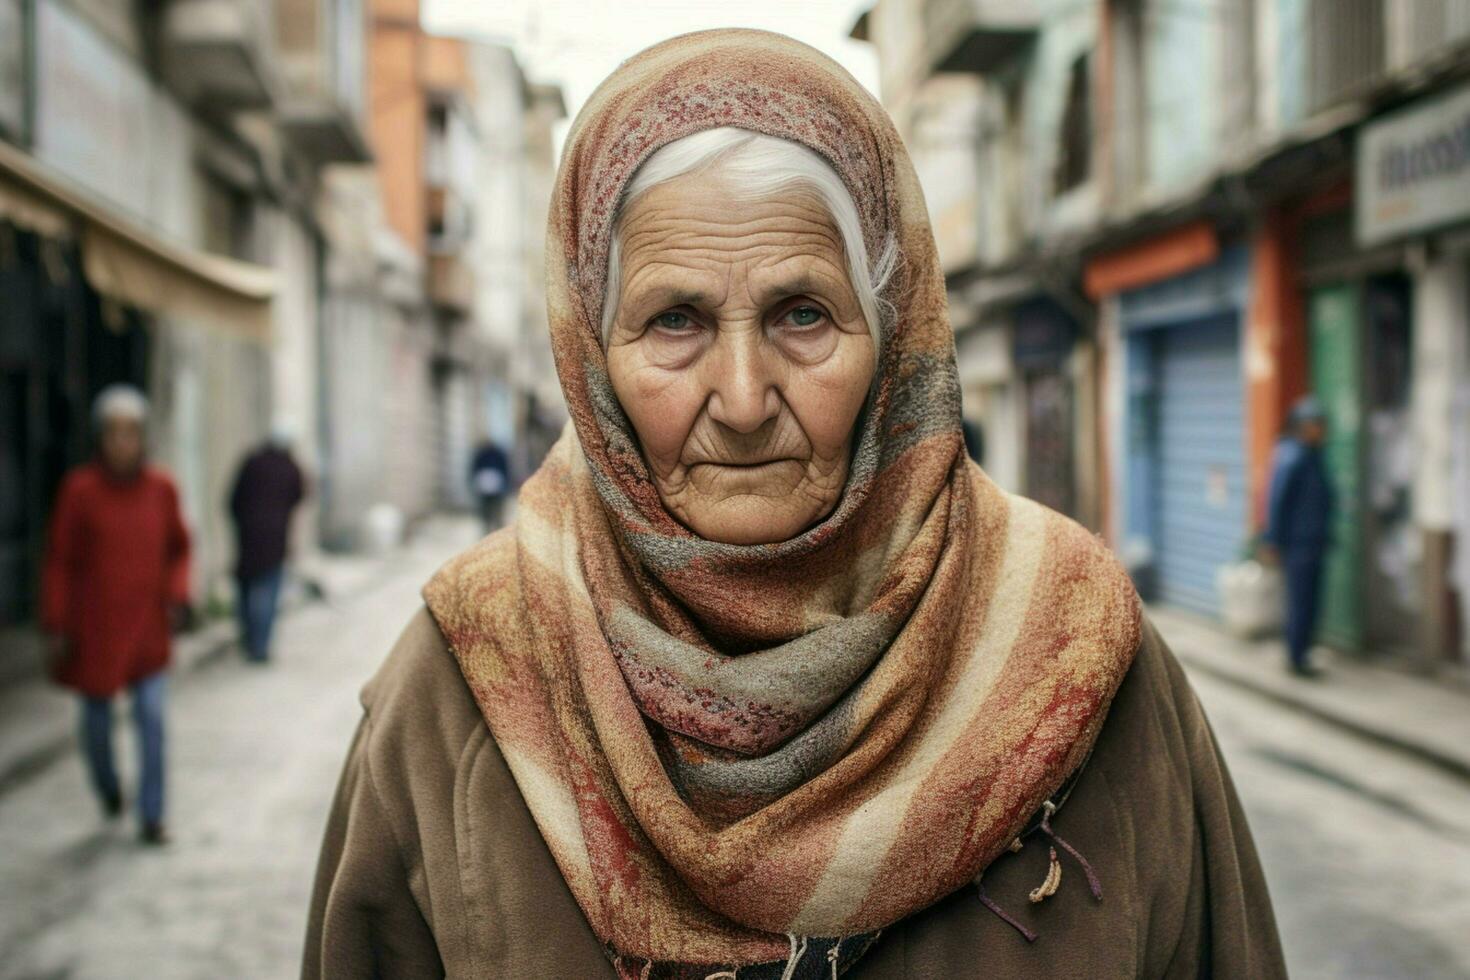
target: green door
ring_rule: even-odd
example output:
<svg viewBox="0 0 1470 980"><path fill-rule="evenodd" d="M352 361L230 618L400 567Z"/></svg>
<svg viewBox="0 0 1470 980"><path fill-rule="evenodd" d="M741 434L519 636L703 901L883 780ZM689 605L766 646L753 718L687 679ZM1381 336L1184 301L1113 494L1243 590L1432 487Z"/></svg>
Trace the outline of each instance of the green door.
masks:
<svg viewBox="0 0 1470 980"><path fill-rule="evenodd" d="M1324 456L1335 497L1332 540L1326 564L1318 638L1327 645L1354 650L1362 647L1364 624L1361 576L1361 451L1362 357L1359 309L1360 291L1355 284L1339 284L1312 289L1309 298L1311 384L1329 419Z"/></svg>

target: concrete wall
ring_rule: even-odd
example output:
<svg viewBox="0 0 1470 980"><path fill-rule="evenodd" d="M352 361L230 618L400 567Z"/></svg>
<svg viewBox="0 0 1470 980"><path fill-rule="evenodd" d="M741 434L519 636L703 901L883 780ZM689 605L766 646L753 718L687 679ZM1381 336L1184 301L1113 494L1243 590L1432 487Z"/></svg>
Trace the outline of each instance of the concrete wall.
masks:
<svg viewBox="0 0 1470 980"><path fill-rule="evenodd" d="M1171 192L1206 174L1214 160L1217 144L1217 94L1220 90L1218 19L1188 8L1170 5L1143 19L1144 109L1147 122L1145 182L1160 195Z"/></svg>
<svg viewBox="0 0 1470 980"><path fill-rule="evenodd" d="M150 420L150 441L154 457L172 473L179 486L186 520L194 539L194 585L196 598L216 609L232 601L232 574L236 548L226 502L242 457L265 436L271 396L266 382L269 353L258 344L186 323L166 321L154 324L149 386L154 415Z"/></svg>
<svg viewBox="0 0 1470 980"><path fill-rule="evenodd" d="M521 336L526 288L523 266L528 236L544 234L544 226L531 228L522 204L526 193L524 124L525 100L524 79L511 51L505 47L477 44L468 48L474 118L479 135L479 156L475 172L475 231L466 256L477 273L473 318L476 335L507 365L514 356Z"/></svg>
<svg viewBox="0 0 1470 980"><path fill-rule="evenodd" d="M1097 217L1097 160L1093 160L1092 177L1081 186L1060 194L1055 187L1055 176L1060 154L1063 118L1073 62L1096 48L1099 13L1094 4L1079 4L1065 0L1048 0L1041 30L1032 57L1021 63L1022 106L1020 123L1022 135L1021 154L1026 164L1019 168L1020 186L1011 185L1010 193L1020 192L1023 210L1022 221L1027 237L1045 237L1090 224ZM1003 194L1003 188L994 186L989 189L992 194ZM1096 86L1092 83L1092 102L1096 106Z"/></svg>
<svg viewBox="0 0 1470 980"><path fill-rule="evenodd" d="M1055 178L1072 64L1097 46L1099 13L1094 5L1067 0L1045 0L1036 42L988 76L932 74L922 55L925 5L921 0L882 0L870 14L869 35L879 48L882 98L906 143L925 190L943 264L948 272L974 262L1002 263L1030 243L1073 230L1095 220L1099 204L1097 159L1092 160L1092 178L1078 187L1058 193Z"/></svg>
<svg viewBox="0 0 1470 980"><path fill-rule="evenodd" d="M318 249L316 239L295 215L278 211L271 216L273 242L271 252L281 285L273 308L273 334L271 340L271 422L287 426L294 436L293 451L299 464L310 473L320 472L322 463L319 399L322 365L320 354L320 294ZM313 550L320 537L315 503L299 512L293 531L298 553Z"/></svg>
<svg viewBox="0 0 1470 980"><path fill-rule="evenodd" d="M33 151L36 157L145 226L177 241L196 247L203 243L202 194L194 160L196 149L194 123L172 96L155 82L116 39L98 32L93 22L58 0L39 0L36 7L35 128Z"/></svg>

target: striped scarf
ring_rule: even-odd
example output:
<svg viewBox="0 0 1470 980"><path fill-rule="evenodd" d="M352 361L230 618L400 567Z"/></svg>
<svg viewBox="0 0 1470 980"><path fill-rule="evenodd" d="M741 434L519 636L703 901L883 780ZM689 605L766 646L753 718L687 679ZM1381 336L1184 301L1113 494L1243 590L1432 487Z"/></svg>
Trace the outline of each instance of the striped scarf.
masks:
<svg viewBox="0 0 1470 980"><path fill-rule="evenodd" d="M1066 519L997 488L964 455L959 423L959 392L942 276L915 173L885 112L838 65L795 41L757 31L711 31L666 41L625 63L593 94L570 133L551 209L547 287L553 349L573 423L520 495L517 522L446 565L424 595L569 888L622 976L823 975L845 971L879 931L975 879L1085 759L1140 638L1140 611L1131 584L1095 538ZM791 541L748 547L697 538L665 512L610 383L598 333L613 212L623 185L650 152L684 135L720 125L751 129L806 144L832 163L857 201L871 255L893 234L904 259L886 293L899 313L882 335L877 378L859 425L849 481L833 514Z"/></svg>

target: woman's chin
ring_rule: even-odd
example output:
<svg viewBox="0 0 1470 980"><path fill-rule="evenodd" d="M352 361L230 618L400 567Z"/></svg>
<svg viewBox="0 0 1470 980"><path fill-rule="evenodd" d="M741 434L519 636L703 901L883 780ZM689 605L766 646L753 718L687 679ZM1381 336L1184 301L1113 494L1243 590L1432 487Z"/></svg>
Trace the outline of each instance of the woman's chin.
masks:
<svg viewBox="0 0 1470 980"><path fill-rule="evenodd" d="M737 545L773 544L794 538L821 519L825 511L812 508L809 501L794 494L778 497L743 494L737 496L677 509L675 514L685 526L704 539L719 543Z"/></svg>

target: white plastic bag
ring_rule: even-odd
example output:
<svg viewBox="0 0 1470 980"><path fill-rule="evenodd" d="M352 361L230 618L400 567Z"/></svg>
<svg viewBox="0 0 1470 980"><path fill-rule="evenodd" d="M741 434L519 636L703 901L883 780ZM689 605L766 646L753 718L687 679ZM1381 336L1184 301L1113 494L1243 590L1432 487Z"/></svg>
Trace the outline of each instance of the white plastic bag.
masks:
<svg viewBox="0 0 1470 980"><path fill-rule="evenodd" d="M1284 579L1280 569L1249 559L1221 567L1217 573L1216 584L1221 601L1222 618L1228 631L1241 638L1252 639L1280 633L1284 619Z"/></svg>

